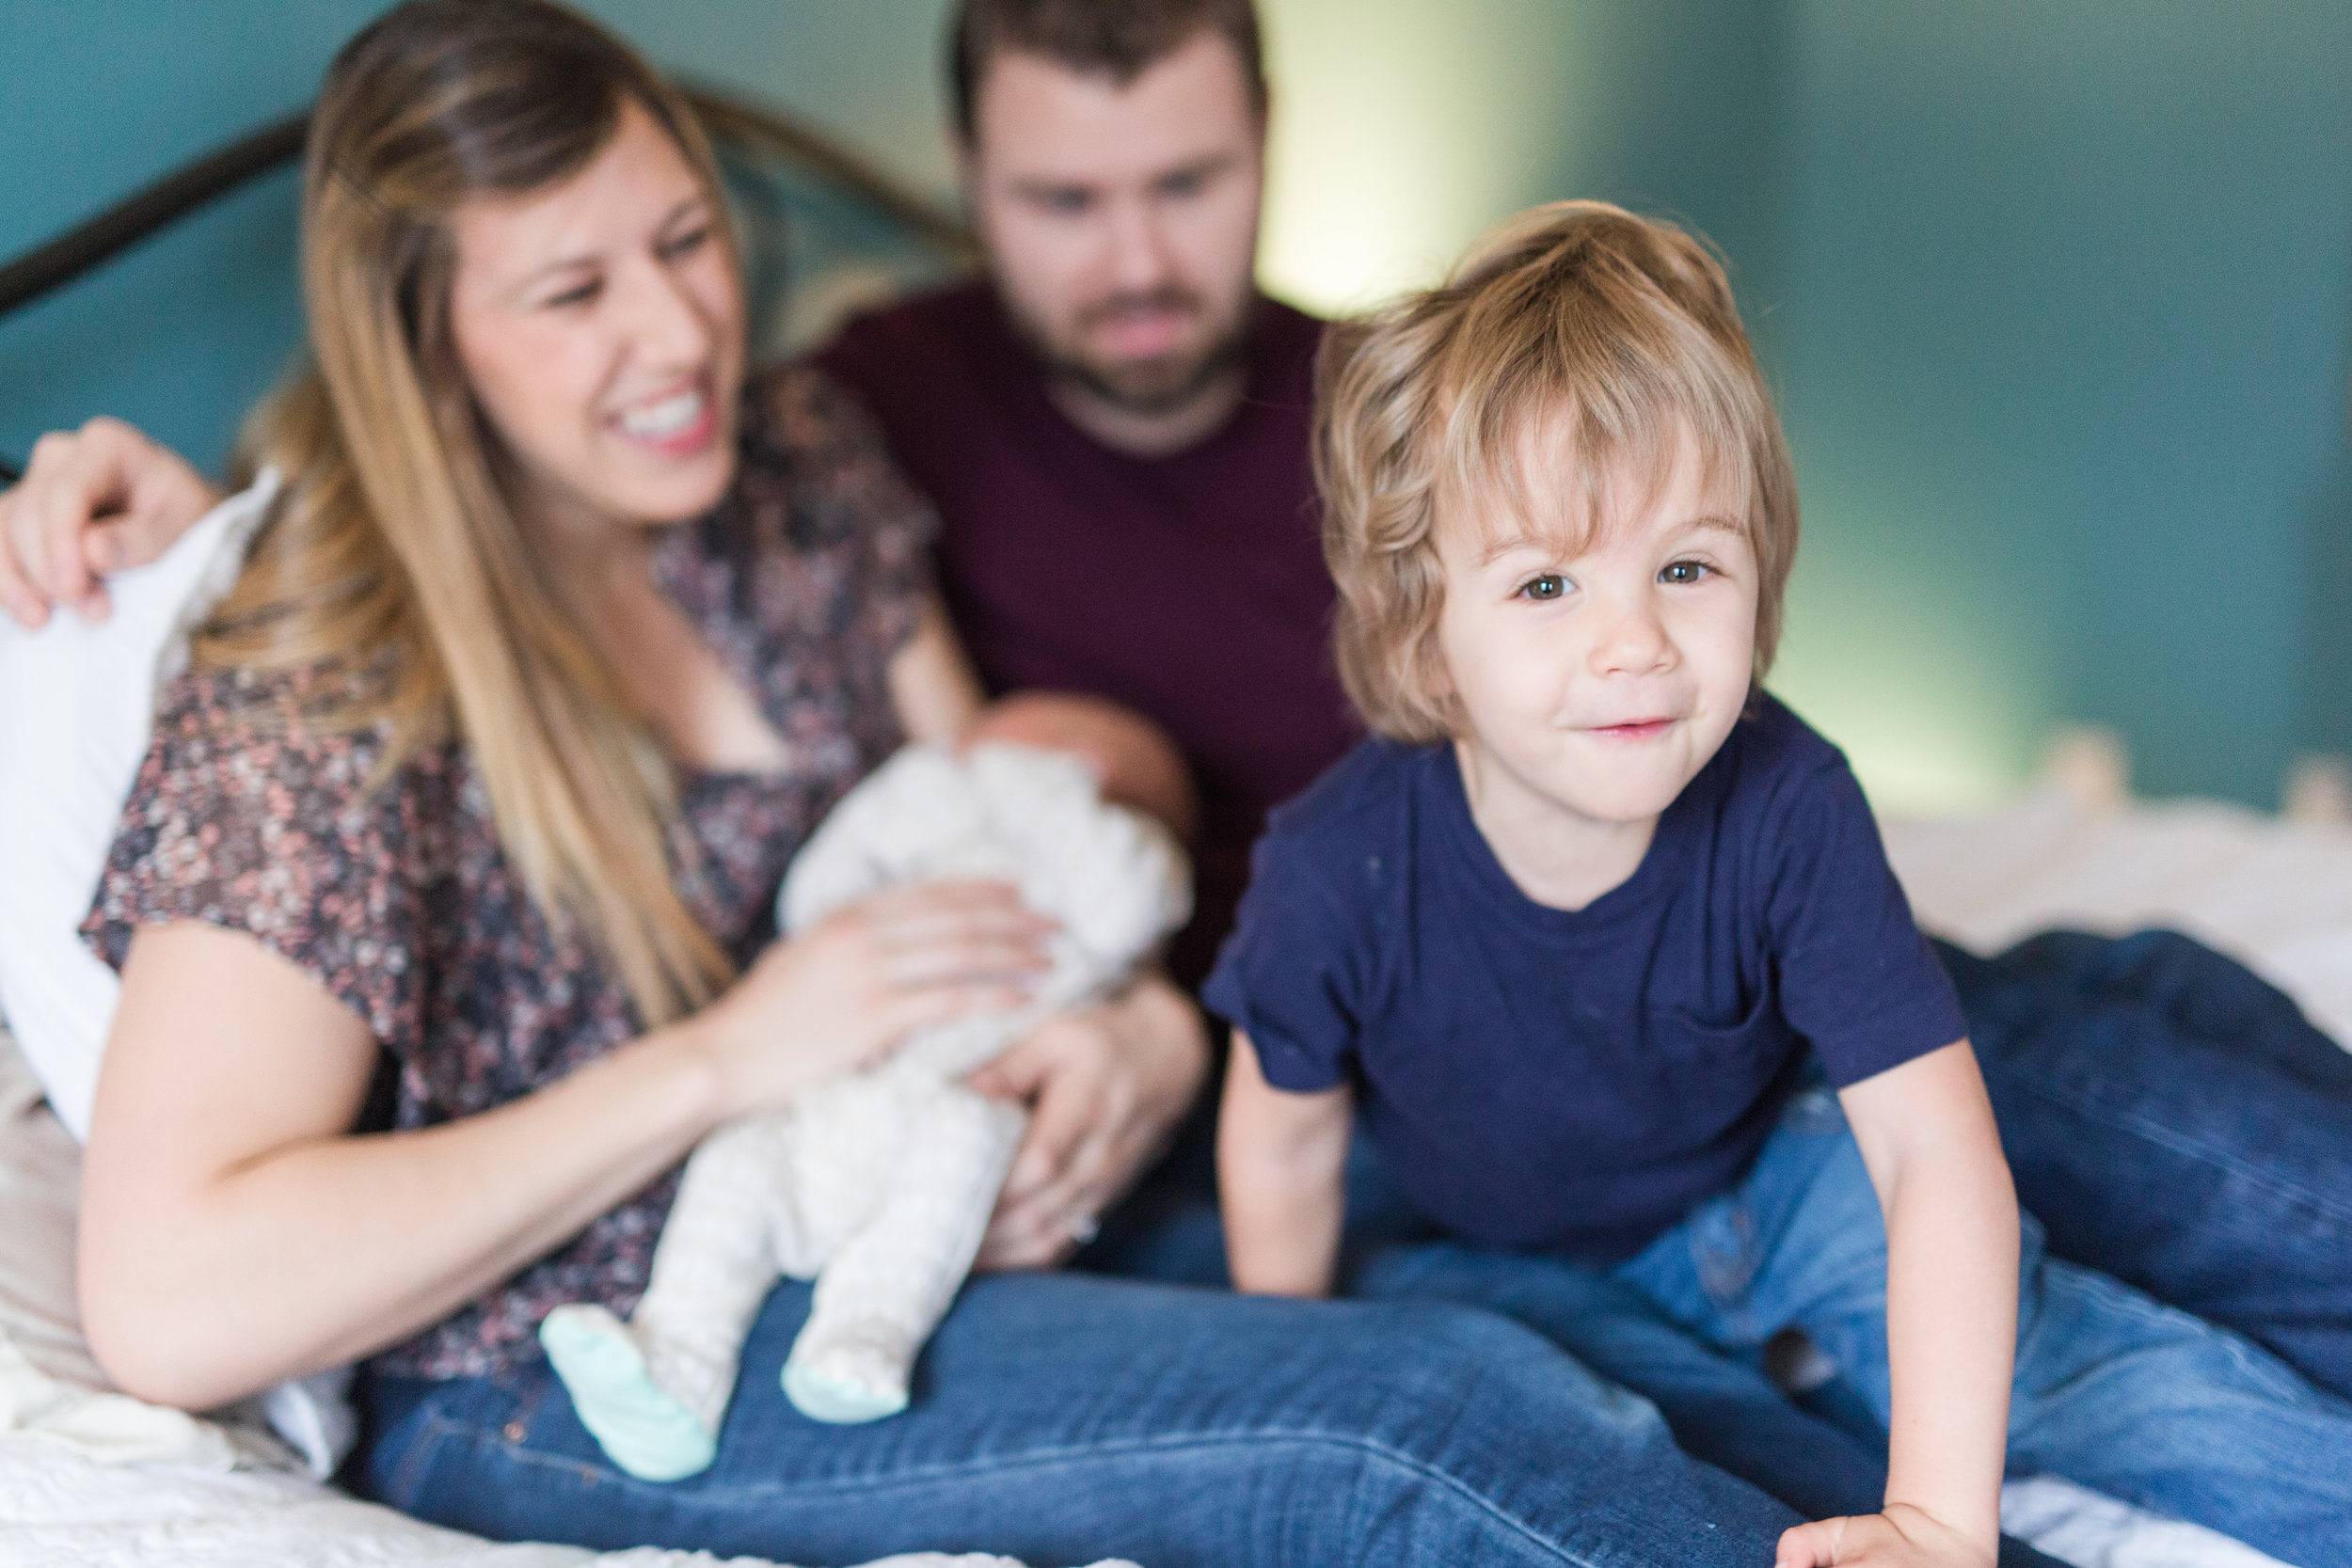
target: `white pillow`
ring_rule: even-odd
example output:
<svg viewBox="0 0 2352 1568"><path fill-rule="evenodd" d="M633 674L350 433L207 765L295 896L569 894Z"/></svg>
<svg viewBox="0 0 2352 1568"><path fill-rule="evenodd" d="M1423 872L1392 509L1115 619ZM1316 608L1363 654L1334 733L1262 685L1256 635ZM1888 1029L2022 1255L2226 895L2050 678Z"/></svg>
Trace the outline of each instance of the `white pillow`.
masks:
<svg viewBox="0 0 2352 1568"><path fill-rule="evenodd" d="M33 632L0 614L0 1017L14 1033L16 1051L46 1093L49 1105L76 1140L86 1138L99 1068L119 995L118 977L80 939L126 800L150 744L157 691L185 666L188 635L233 583L251 538L278 493L279 476L269 468L250 487L208 513L157 562L108 578L112 614L95 625L66 611ZM108 1389L96 1376L70 1310L48 1338L56 1354L9 1358L4 1323L0 1324L0 1386L13 1374L17 1392L0 1395L24 1420L40 1388L33 1376L58 1377L54 1388L98 1396L56 1403L48 1421L128 1421L118 1453L182 1438L152 1430L165 1416ZM324 1476L350 1447L357 1427L342 1396L348 1374L338 1370L269 1390L258 1402L271 1423ZM57 1266L71 1280L70 1243Z"/></svg>
<svg viewBox="0 0 2352 1568"><path fill-rule="evenodd" d="M86 1138L96 1078L118 995L117 976L81 942L77 928L92 904L125 800L149 746L158 689L185 666L187 634L235 580L249 539L278 493L278 474L268 469L252 486L211 511L158 562L108 578L112 615L93 625L66 610L34 632L0 614L0 1012L58 1115L77 1139Z"/></svg>

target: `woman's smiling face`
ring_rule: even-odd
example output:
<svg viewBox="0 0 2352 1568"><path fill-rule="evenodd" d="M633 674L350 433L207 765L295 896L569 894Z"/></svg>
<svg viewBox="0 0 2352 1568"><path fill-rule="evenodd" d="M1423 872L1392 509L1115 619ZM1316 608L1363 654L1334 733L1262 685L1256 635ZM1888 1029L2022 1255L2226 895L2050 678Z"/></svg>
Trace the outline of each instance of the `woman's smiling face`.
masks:
<svg viewBox="0 0 2352 1568"><path fill-rule="evenodd" d="M515 499L534 522L563 526L606 522L642 525L683 521L715 507L734 478L736 420L745 356L744 309L736 261L721 229L723 217L678 146L641 104L626 103L611 140L583 169L557 185L520 196L475 198L452 218L457 258L450 304L455 349L480 409L516 465L524 492Z"/></svg>

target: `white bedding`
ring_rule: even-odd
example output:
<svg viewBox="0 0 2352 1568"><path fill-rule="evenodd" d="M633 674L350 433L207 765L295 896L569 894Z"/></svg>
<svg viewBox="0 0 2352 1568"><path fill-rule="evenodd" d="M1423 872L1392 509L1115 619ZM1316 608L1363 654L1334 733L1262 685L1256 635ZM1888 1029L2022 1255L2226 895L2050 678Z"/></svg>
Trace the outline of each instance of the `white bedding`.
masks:
<svg viewBox="0 0 2352 1568"><path fill-rule="evenodd" d="M2005 1485L2001 1504L2005 1531L2077 1568L2283 1568L2275 1559L2200 1527L2149 1516L2123 1504L2051 1478L2033 1478Z"/></svg>
<svg viewBox="0 0 2352 1568"><path fill-rule="evenodd" d="M498 1545L423 1524L340 1495L299 1476L275 1471L219 1473L167 1465L126 1472L38 1439L0 1439L0 1563L9 1568L718 1568L711 1556L641 1549L606 1555L549 1544ZM885 1559L888 1568L1018 1568L1000 1557L922 1555Z"/></svg>
<svg viewBox="0 0 2352 1568"><path fill-rule="evenodd" d="M2156 926L2175 928L2245 963L2295 999L2312 1022L2341 1043L2352 1043L2352 826L2284 819L2203 800L2106 807L2082 803L2061 789L2044 788L1982 816L1932 822L1889 821L1883 825L1888 850L1924 928L1988 956L2036 931L2064 927L2113 934Z"/></svg>

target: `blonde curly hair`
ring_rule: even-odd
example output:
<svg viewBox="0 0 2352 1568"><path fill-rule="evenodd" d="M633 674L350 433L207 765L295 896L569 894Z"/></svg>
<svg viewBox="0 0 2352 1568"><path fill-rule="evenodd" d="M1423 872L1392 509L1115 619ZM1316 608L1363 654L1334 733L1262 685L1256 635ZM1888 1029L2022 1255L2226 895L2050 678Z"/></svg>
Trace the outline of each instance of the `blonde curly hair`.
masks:
<svg viewBox="0 0 2352 1568"><path fill-rule="evenodd" d="M1428 743L1458 733L1435 637L1444 585L1435 535L1439 516L1470 515L1491 531L1496 515L1574 545L1603 518L1657 494L1690 441L1711 491L1745 499L1744 524L1759 567L1755 664L1759 680L1778 645L1785 589L1798 543L1800 509L1786 440L1719 261L1690 233L1600 202L1562 200L1509 219L1476 243L1443 284L1329 328L1319 358L1314 462L1323 499L1323 545L1340 598L1334 649L1344 686L1370 729L1397 739ZM1547 440L1565 470L1561 494L1582 497L1582 517L1532 516L1530 454Z"/></svg>

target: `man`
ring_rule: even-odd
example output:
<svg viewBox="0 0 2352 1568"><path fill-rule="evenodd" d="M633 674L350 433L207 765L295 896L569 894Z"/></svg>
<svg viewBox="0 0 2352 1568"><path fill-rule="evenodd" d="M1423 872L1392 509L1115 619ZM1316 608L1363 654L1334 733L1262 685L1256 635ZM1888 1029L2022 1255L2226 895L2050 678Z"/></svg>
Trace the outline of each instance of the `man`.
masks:
<svg viewBox="0 0 2352 1568"><path fill-rule="evenodd" d="M954 112L965 189L988 261L988 277L859 320L818 357L878 415L896 456L941 511L940 569L947 605L987 685L1091 690L1152 715L1184 746L1202 799L1199 914L1172 958L1179 978L1197 983L1230 921L1266 809L1301 788L1352 740L1354 729L1324 644L1332 595L1321 558L1307 438L1319 322L1257 293L1253 282L1268 101L1248 0L1105 5L1084 0L976 0L960 13L953 39Z"/></svg>
<svg viewBox="0 0 2352 1568"><path fill-rule="evenodd" d="M1229 927L1266 811L1308 784L1356 735L1325 645L1332 596L1321 556L1308 440L1319 322L1258 293L1254 283L1268 99L1250 0L971 0L951 24L953 120L964 189L987 261L986 277L861 318L817 357L877 415L896 457L941 513L938 567L946 606L991 691L1030 688L1096 692L1150 715L1184 748L1200 799L1196 916L1169 955L1176 978L1197 984ZM1130 1175L1116 1157L1150 1148L1194 1042L1200 1023L1167 1011L1042 1033L1003 1060L987 1082L1038 1105L1038 1132L1013 1174L983 1261L1035 1264L1061 1257L1073 1212L1079 1236ZM1103 1159L1106 1117L1117 1153Z"/></svg>

